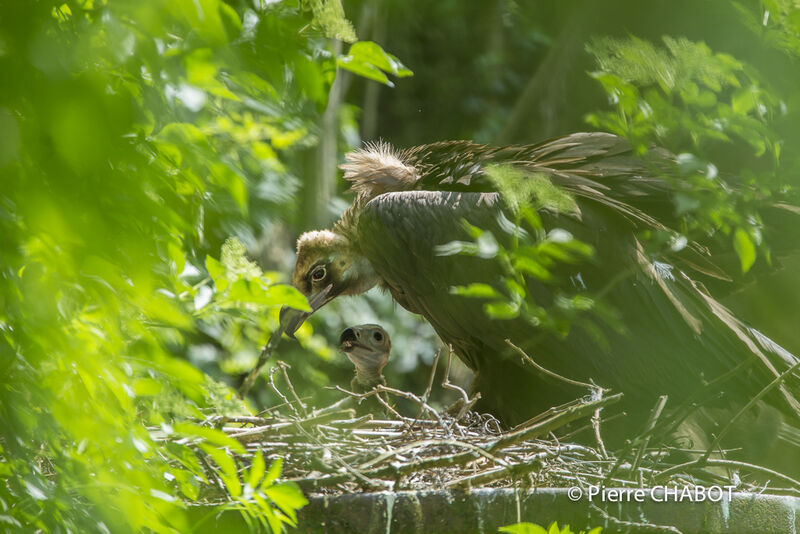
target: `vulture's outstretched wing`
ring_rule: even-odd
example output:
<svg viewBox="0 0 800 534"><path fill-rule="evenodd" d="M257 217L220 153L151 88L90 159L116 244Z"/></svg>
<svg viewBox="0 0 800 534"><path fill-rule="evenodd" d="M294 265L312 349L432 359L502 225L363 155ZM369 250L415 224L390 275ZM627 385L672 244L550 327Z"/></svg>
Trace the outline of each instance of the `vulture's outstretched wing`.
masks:
<svg viewBox="0 0 800 534"><path fill-rule="evenodd" d="M626 139L607 133L595 132L572 134L535 145L499 147L478 144L468 141L445 141L398 151L383 143L368 145L363 149L348 154L348 163L343 165L345 179L350 181L361 205L383 193L418 190L462 192L495 192L497 186L486 171L492 165L510 166L532 176L546 175L551 182L577 199L603 205L625 218L633 230L649 229L676 235L678 224L671 199L675 186L658 176L675 175L674 158L666 151L654 149L644 156L635 156ZM698 243L692 242L675 255L674 261L683 268L717 280L731 281L732 275L710 260L708 248Z"/></svg>
<svg viewBox="0 0 800 534"><path fill-rule="evenodd" d="M412 191L381 194L362 207L357 226L358 245L400 304L426 317L446 344L452 344L458 354L478 375L478 385L492 410L509 422L521 421L558 402L574 398L578 390L539 375L512 355L504 340L508 338L521 347L541 365L564 376L583 381L594 380L597 384L626 393L628 411L649 411L652 399L663 392L680 401L715 379L737 368L721 388L727 401L745 402L795 362L796 358L759 333L744 326L683 271L669 264L648 258L631 231L630 221L606 203L581 202L581 218L541 213L547 229L563 228L598 251L593 261L578 265L561 265L562 279L580 280L590 296L603 291L603 301L620 312L624 333L607 326L602 328L606 348L587 330L574 326L565 338L536 328L521 319L503 320L486 318L482 301L453 294L450 288L477 282L488 283L503 291L503 273L496 260L462 255L450 256L437 254L437 247L455 240L467 240L461 220L491 231L501 241L507 236L498 221L502 201L497 194L436 191ZM792 377L768 396L788 412L797 411L798 377ZM561 289L529 278L528 287L536 302L551 303Z"/></svg>
<svg viewBox="0 0 800 534"><path fill-rule="evenodd" d="M397 151L385 143L366 144L365 148L347 154L347 162L340 167L345 171L344 178L351 182L351 190L370 199L387 192L418 190L437 190L470 192L495 191L496 187L485 172L486 165L506 164L550 174L559 186L589 187L623 201L638 198L654 204L667 199L671 188L654 171L667 169L673 165L672 156L662 150L653 150L644 157L635 157L626 139L607 133L595 132L573 134L534 145L499 147L479 144L469 141L444 141Z"/></svg>

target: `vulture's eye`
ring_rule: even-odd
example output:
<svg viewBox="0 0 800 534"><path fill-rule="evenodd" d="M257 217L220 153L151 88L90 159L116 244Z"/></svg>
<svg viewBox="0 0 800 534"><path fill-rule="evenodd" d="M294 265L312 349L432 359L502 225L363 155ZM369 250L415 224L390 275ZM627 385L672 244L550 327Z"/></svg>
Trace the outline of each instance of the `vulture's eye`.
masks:
<svg viewBox="0 0 800 534"><path fill-rule="evenodd" d="M318 266L312 271L311 276L311 277L313 281L319 281L323 280L326 276L326 270L324 266Z"/></svg>
<svg viewBox="0 0 800 534"><path fill-rule="evenodd" d="M379 332L375 332L373 335L374 340L378 342L381 342L383 339L383 335Z"/></svg>

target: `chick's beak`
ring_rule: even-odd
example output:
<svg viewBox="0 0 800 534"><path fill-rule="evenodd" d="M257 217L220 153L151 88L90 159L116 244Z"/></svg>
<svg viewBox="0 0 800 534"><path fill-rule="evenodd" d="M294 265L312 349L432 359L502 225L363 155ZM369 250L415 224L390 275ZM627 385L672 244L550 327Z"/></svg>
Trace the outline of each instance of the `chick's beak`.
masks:
<svg viewBox="0 0 800 534"><path fill-rule="evenodd" d="M351 327L344 330L341 335L339 341L339 347L340 351L347 353L351 352L356 347L366 348L359 343L360 331L355 327Z"/></svg>
<svg viewBox="0 0 800 534"><path fill-rule="evenodd" d="M311 311L309 312L299 310L285 306L281 309L279 316L280 320L280 325L283 330L289 337L294 338L294 334L302 325L308 317L336 296L332 294L333 284L329 285L309 297L308 301Z"/></svg>

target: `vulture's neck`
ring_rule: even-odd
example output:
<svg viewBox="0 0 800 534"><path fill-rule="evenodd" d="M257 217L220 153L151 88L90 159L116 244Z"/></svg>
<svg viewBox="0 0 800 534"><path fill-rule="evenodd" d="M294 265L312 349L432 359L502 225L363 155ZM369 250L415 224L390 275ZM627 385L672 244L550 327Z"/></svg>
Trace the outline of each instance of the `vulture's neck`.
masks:
<svg viewBox="0 0 800 534"><path fill-rule="evenodd" d="M367 291L377 284L383 286L384 282L374 269L369 259L362 253L359 243L357 227L361 210L369 199L359 195L350 207L345 210L340 218L335 224L332 231L345 239L347 255L351 266L350 271L347 275L351 281L348 288L343 294L350 295L357 295Z"/></svg>
<svg viewBox="0 0 800 534"><path fill-rule="evenodd" d="M356 367L356 375L353 381L362 389L366 391L371 389L378 385L385 385L385 380L380 370L376 368L368 368Z"/></svg>
<svg viewBox="0 0 800 534"><path fill-rule="evenodd" d="M350 248L355 251L359 251L358 246L358 240L357 229L360 212L369 200L362 195L358 195L354 201L342 214L340 218L334 225L333 232L345 238Z"/></svg>

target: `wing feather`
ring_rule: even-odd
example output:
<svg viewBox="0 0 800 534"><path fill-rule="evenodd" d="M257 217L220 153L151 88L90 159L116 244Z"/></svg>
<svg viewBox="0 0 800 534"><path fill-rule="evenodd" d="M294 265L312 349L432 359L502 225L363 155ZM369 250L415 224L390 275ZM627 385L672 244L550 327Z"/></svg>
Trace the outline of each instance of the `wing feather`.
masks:
<svg viewBox="0 0 800 534"><path fill-rule="evenodd" d="M359 218L357 236L360 248L392 292L402 296L410 310L423 314L440 336L479 376L494 377L494 388L486 393L508 420L522 420L562 399L574 398L575 391L565 392L563 384L550 383L511 357L504 339L511 339L545 367L570 378L597 383L626 393L630 410L651 405L644 401L660 391L684 399L708 382L747 361L746 372L736 374L726 389L729 398L747 399L797 359L742 324L703 290L702 286L678 268L647 257L633 236L623 215L615 219L618 207L605 204L584 208L581 219L541 212L547 228L565 228L582 241L590 243L599 251L594 261L585 264L564 266L565 274L580 275L592 296L603 292L603 301L618 311L628 333L601 325L609 350L605 350L588 331L574 325L566 338L535 328L523 320L494 320L486 317L481 299L469 299L452 293L450 287L478 282L487 283L502 291L504 274L496 261L473 256L436 254L437 246L467 238L462 220L492 232L502 244L506 234L498 224L502 203L498 195L436 191L410 191L382 194L365 205ZM552 301L559 288L529 278L527 286L538 303ZM793 376L794 383L780 389L781 403L794 411L798 405L792 393L799 379ZM529 391L513 391L498 384L497 380L519 381L527 375Z"/></svg>

